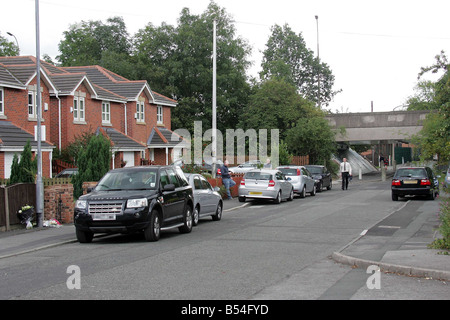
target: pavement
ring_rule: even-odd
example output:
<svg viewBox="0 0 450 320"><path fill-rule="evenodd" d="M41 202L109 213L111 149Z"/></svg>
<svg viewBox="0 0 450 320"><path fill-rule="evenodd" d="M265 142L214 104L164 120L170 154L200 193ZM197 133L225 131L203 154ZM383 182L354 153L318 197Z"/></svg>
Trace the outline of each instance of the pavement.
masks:
<svg viewBox="0 0 450 320"><path fill-rule="evenodd" d="M385 272L439 280L450 281L450 251L431 249L427 246L435 239L440 237L437 227L439 222L436 212L424 211L413 217L409 225L402 227L391 225L385 220L392 217L401 212L407 205L409 201L405 201L404 205L389 216L363 232L355 239L330 256L334 261L354 267L366 269L370 266L377 265L381 272ZM2 259L66 244L76 242L75 229L74 224L65 224L58 228L52 227L35 228L28 230L22 229L0 232L0 264ZM232 211L252 204L248 202L243 204L234 199L224 201L224 212ZM381 181L381 175L376 173L362 176L364 181ZM357 175L352 182L355 186L359 183ZM334 181L335 188L339 188L340 181ZM388 172L387 180L391 179Z"/></svg>
<svg viewBox="0 0 450 320"><path fill-rule="evenodd" d="M25 229L25 226L18 226L22 228L8 231L0 232L0 264L2 259L36 251L50 248L70 243L77 242L74 224L63 224L59 227L45 227L29 229ZM232 200L224 200L224 205L223 212L228 212L250 205L250 203L240 203L236 198ZM100 237L104 235L95 235L95 237Z"/></svg>
<svg viewBox="0 0 450 320"><path fill-rule="evenodd" d="M401 207L362 232L358 237L331 255L332 259L339 263L366 270L370 266L377 266L381 272L399 274L407 276L446 281L450 281L450 250L430 249L429 245L437 238L442 238L438 230L440 222L437 212L439 207L438 199L443 198L449 199L450 195L443 192L434 202L436 210L418 210L414 212L408 205L411 200L404 199ZM356 188L358 184L373 181L381 181L381 172L363 175L361 182L354 174L353 179L348 188ZM386 176L386 181L390 181L394 173L389 167ZM341 180L334 182L336 188L340 188ZM408 219L401 218L406 215ZM422 201L415 204L420 205Z"/></svg>

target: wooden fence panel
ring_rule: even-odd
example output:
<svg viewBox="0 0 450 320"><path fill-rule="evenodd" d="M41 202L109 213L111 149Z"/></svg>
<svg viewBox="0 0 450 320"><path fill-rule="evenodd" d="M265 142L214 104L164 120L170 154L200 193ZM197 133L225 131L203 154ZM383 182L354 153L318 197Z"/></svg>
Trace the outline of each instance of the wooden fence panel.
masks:
<svg viewBox="0 0 450 320"><path fill-rule="evenodd" d="M2 204L0 210L0 227L6 227L8 230L10 225L19 224L21 223L17 215L18 212L23 206L28 205L35 207L36 205L36 189L35 184L31 183L22 183L0 188L0 203Z"/></svg>
<svg viewBox="0 0 450 320"><path fill-rule="evenodd" d="M5 187L0 187L0 228L6 227L6 213L5 202Z"/></svg>

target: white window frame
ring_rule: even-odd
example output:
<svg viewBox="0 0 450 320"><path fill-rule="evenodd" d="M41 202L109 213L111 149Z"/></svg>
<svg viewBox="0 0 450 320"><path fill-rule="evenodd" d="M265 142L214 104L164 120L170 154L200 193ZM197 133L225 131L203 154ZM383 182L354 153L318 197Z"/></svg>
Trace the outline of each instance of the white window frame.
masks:
<svg viewBox="0 0 450 320"><path fill-rule="evenodd" d="M85 101L84 97L74 97L73 108L74 121L84 122L85 120Z"/></svg>
<svg viewBox="0 0 450 320"><path fill-rule="evenodd" d="M4 116L5 114L4 99L5 101L4 96L4 91L3 87L0 87L0 116Z"/></svg>
<svg viewBox="0 0 450 320"><path fill-rule="evenodd" d="M28 118L37 118L37 112L36 107L37 109L36 96L36 91L28 91L28 105L27 103L28 109ZM32 113L30 113L30 108L32 111ZM30 100L31 97L31 102Z"/></svg>
<svg viewBox="0 0 450 320"><path fill-rule="evenodd" d="M106 101L103 101L102 104L102 123L105 124L110 124L111 122L111 106L110 102Z"/></svg>
<svg viewBox="0 0 450 320"><path fill-rule="evenodd" d="M157 105L157 124L163 124L163 107L161 105Z"/></svg>
<svg viewBox="0 0 450 320"><path fill-rule="evenodd" d="M28 109L28 118L33 120L37 119L37 91L31 90L29 90L28 93L28 105L27 103ZM41 91L41 97L40 95L41 101L41 110L44 103L42 93ZM30 106L32 109L33 113L30 114ZM41 114L41 120L43 117L42 112ZM30 96L32 100L30 105Z"/></svg>
<svg viewBox="0 0 450 320"><path fill-rule="evenodd" d="M143 101L137 101L136 106L136 121L139 122L144 123L145 121L145 102Z"/></svg>

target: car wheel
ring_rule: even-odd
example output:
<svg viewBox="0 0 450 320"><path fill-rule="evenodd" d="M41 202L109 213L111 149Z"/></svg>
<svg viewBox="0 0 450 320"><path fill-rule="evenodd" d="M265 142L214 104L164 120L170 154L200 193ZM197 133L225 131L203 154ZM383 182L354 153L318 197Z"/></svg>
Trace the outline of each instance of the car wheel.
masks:
<svg viewBox="0 0 450 320"><path fill-rule="evenodd" d="M282 201L281 195L281 191L279 191L275 200L276 205L277 204L280 204Z"/></svg>
<svg viewBox="0 0 450 320"><path fill-rule="evenodd" d="M292 187L289 198L286 200L290 201L293 201L294 197L294 192Z"/></svg>
<svg viewBox="0 0 450 320"><path fill-rule="evenodd" d="M301 198L305 198L306 196L306 186L304 186L300 195Z"/></svg>
<svg viewBox="0 0 450 320"><path fill-rule="evenodd" d="M310 194L311 196L315 196L316 194L316 187L314 186Z"/></svg>
<svg viewBox="0 0 450 320"><path fill-rule="evenodd" d="M322 182L320 182L317 187L316 189L318 189L315 191L320 192L321 192L323 187L322 184Z"/></svg>
<svg viewBox="0 0 450 320"><path fill-rule="evenodd" d="M188 205L186 209L185 215L184 218L184 225L181 227L179 227L179 231L182 233L188 233L192 231L193 223L192 210L190 206Z"/></svg>
<svg viewBox="0 0 450 320"><path fill-rule="evenodd" d="M222 203L219 202L217 207L215 215L212 216L213 221L217 221L221 220L222 214Z"/></svg>
<svg viewBox="0 0 450 320"><path fill-rule="evenodd" d="M199 221L199 206L197 205L194 210L193 213L193 226L197 226Z"/></svg>
<svg viewBox="0 0 450 320"><path fill-rule="evenodd" d="M239 202L245 202L246 200L246 198L244 197L238 197Z"/></svg>
<svg viewBox="0 0 450 320"><path fill-rule="evenodd" d="M428 197L429 200L435 200L436 196L435 192L433 190L430 195Z"/></svg>
<svg viewBox="0 0 450 320"><path fill-rule="evenodd" d="M150 242L158 241L160 237L161 227L159 213L157 210L153 210L151 213L149 225L144 229L144 236L146 241L152 241Z"/></svg>
<svg viewBox="0 0 450 320"><path fill-rule="evenodd" d="M78 229L76 229L76 234L77 240L81 243L91 243L93 239L93 233L88 231L82 231Z"/></svg>
<svg viewBox="0 0 450 320"><path fill-rule="evenodd" d="M394 201L398 201L398 195L392 193L391 197L392 195L392 200Z"/></svg>

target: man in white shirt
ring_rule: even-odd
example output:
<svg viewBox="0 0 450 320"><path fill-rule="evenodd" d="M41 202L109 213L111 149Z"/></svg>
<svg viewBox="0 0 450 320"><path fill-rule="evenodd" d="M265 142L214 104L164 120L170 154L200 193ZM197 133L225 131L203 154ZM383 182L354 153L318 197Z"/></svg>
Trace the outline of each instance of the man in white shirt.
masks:
<svg viewBox="0 0 450 320"><path fill-rule="evenodd" d="M350 176L352 176L352 169L346 158L343 158L343 161L340 165L340 173L342 181L342 190L347 190L348 188L348 181Z"/></svg>

